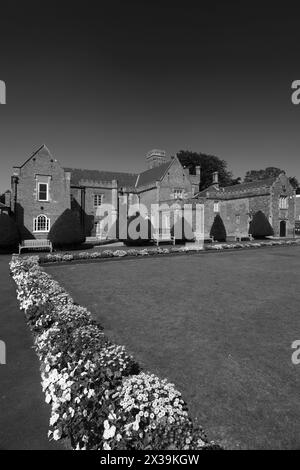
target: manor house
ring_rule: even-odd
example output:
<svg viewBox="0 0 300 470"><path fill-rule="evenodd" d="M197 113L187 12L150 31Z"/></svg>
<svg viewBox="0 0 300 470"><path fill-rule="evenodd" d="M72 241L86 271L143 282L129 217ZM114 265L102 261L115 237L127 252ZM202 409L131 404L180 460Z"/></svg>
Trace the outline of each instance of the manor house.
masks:
<svg viewBox="0 0 300 470"><path fill-rule="evenodd" d="M227 235L247 234L250 220L254 213L259 210L265 213L273 227L275 236L292 236L295 230L296 202L295 192L284 173L275 178L220 188L217 172L212 175L212 185L200 192L201 167L196 167L196 174L190 174L189 170L183 167L177 157L168 159L165 152L161 150L152 150L145 157L147 169L140 173L111 172L107 171L70 168L64 168L50 152L44 144L20 165L13 168L10 209L19 227L23 239L34 238L46 238L53 225L66 210L72 210L77 212L86 236L93 236L102 239L110 238L110 233L102 226L97 211L102 204L107 203L113 205L117 218L121 206L126 199L127 206L143 204L150 210L151 204L159 204L175 202L182 206L185 202L193 205L200 203L204 205L204 227L205 237L209 237L211 227L216 214L220 214L226 227ZM172 215L162 213L165 230L172 230Z"/></svg>

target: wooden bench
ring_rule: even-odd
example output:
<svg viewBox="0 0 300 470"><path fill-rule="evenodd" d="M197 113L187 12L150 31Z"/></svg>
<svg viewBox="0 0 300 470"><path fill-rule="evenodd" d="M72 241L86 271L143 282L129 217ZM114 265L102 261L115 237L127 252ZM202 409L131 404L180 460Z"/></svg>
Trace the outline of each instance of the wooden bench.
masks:
<svg viewBox="0 0 300 470"><path fill-rule="evenodd" d="M214 237L205 237L204 240L204 244L205 242L208 243L213 243L215 242Z"/></svg>
<svg viewBox="0 0 300 470"><path fill-rule="evenodd" d="M253 241L253 238L251 234L241 234L239 233L235 235L235 241L237 241L241 242L243 240L241 239L246 239L252 241Z"/></svg>
<svg viewBox="0 0 300 470"><path fill-rule="evenodd" d="M46 239L32 239L28 240L24 240L20 245L19 243L19 253L20 255L23 249L34 250L44 250L49 249L52 254L53 249L52 242Z"/></svg>

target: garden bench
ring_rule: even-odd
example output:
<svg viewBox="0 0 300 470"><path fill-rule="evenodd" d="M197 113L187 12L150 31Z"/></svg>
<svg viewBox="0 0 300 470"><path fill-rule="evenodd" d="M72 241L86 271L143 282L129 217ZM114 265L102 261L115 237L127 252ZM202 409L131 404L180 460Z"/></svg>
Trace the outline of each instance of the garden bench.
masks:
<svg viewBox="0 0 300 470"><path fill-rule="evenodd" d="M235 236L235 241L237 241L241 242L243 240L241 239L246 239L252 241L253 241L253 238L251 234L245 234L237 233Z"/></svg>
<svg viewBox="0 0 300 470"><path fill-rule="evenodd" d="M34 250L42 250L49 249L52 254L53 249L52 242L46 239L32 239L28 240L23 240L19 246L19 255L23 249Z"/></svg>
<svg viewBox="0 0 300 470"><path fill-rule="evenodd" d="M169 235L168 236L161 234L154 233L153 236L153 240L156 244L158 247L160 242L169 242L175 245L176 241L176 240L175 236Z"/></svg>

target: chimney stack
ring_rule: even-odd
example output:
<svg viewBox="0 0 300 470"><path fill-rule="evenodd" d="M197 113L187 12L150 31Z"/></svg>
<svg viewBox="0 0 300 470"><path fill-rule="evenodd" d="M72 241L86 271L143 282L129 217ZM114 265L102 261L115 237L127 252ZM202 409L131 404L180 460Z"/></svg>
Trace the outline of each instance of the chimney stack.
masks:
<svg viewBox="0 0 300 470"><path fill-rule="evenodd" d="M202 166L198 165L196 167L196 174L198 181L199 185L201 182L201 167Z"/></svg>
<svg viewBox="0 0 300 470"><path fill-rule="evenodd" d="M151 169L167 162L167 158L166 153L164 150L154 149L147 153L146 158L148 169Z"/></svg>
<svg viewBox="0 0 300 470"><path fill-rule="evenodd" d="M5 192L5 204L7 207L11 207L11 193L9 190Z"/></svg>
<svg viewBox="0 0 300 470"><path fill-rule="evenodd" d="M219 185L218 175L218 171L214 172L213 173L213 184L215 185Z"/></svg>

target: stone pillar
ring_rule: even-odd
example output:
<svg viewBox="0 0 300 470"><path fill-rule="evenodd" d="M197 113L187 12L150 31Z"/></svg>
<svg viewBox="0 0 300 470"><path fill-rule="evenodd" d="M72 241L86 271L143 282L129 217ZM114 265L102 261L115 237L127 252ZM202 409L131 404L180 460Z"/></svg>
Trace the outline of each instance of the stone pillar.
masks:
<svg viewBox="0 0 300 470"><path fill-rule="evenodd" d="M110 225L108 233L108 238L112 239L116 239L118 236L118 232L117 228L118 222L118 184L117 180L112 180L112 205L110 217Z"/></svg>
<svg viewBox="0 0 300 470"><path fill-rule="evenodd" d="M129 199L127 194L122 194L124 195L119 195L119 200L118 221L118 239L123 240L127 239L127 230L128 208L128 202L130 205L130 196L129 194Z"/></svg>

